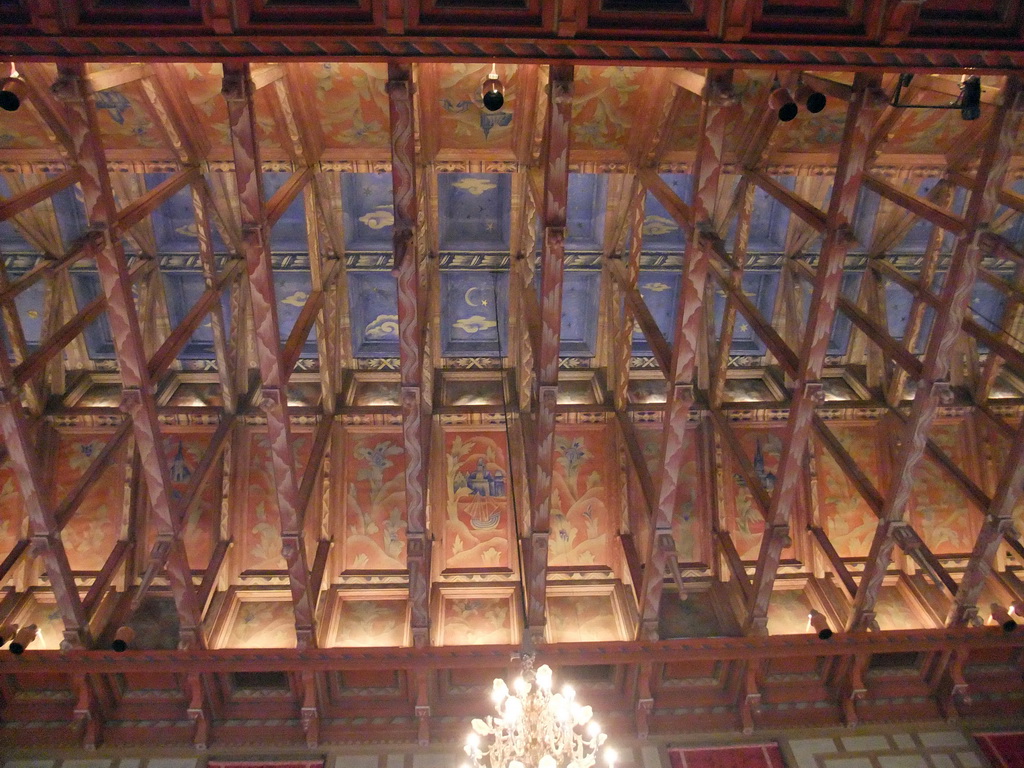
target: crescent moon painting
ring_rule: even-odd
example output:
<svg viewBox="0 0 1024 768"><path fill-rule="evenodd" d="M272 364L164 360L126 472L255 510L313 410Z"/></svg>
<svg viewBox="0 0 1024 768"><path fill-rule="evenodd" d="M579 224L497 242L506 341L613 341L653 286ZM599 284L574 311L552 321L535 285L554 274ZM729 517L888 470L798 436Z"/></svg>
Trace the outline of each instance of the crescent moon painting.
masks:
<svg viewBox="0 0 1024 768"><path fill-rule="evenodd" d="M474 304L472 297L474 293L480 290L479 286L472 286L465 292L464 299L467 305L471 307L480 306L486 306L489 304L485 298Z"/></svg>

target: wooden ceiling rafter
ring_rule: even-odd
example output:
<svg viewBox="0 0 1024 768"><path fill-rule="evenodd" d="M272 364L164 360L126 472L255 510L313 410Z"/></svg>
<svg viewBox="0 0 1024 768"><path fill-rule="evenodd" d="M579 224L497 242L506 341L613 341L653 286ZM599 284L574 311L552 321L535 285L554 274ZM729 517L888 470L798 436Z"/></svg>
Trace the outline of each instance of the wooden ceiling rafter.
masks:
<svg viewBox="0 0 1024 768"><path fill-rule="evenodd" d="M952 348L963 322L980 254L978 239L982 226L994 212L999 190L1003 187L1005 174L1020 118L1017 96L1019 84L1017 78L1009 78L1006 85L1003 100L991 125L975 177L970 200L962 220L966 228L957 241L942 291L943 307L937 312L929 338L910 413L894 463L893 481L886 495L882 516L875 532L865 569L847 626L851 630L864 628L873 622L875 602L891 558L897 530L907 527L904 520L913 482L914 471L924 454L927 433L936 414L940 398L947 389L944 380L948 373ZM916 207L911 210L928 219L930 210ZM905 200L909 209L914 201Z"/></svg>
<svg viewBox="0 0 1024 768"><path fill-rule="evenodd" d="M706 80L701 99L696 160L694 165L692 202L685 223L678 218L683 212L682 201L663 184L653 184L649 188L672 215L686 235L687 243L673 341L667 373L667 392L662 440L662 463L658 477L658 501L652 523L651 545L645 559L644 576L641 588L638 637L655 637L666 568L670 568L681 594L685 594L678 572L677 549L672 532L672 522L680 503L683 479L681 475L686 451L696 440L696 431L689 422L696 395L695 388L704 321L703 316L709 257L705 237L714 237L714 213L723 167L723 149L728 118L726 108L731 100L731 79ZM652 177L643 172L640 177L646 185Z"/></svg>
<svg viewBox="0 0 1024 768"><path fill-rule="evenodd" d="M411 628L414 646L420 647L429 644L430 620L429 612L430 548L431 539L426 516L426 501L430 419L424 408L423 380L425 339L421 260L416 250L416 230L418 223L416 179L415 115L412 74L409 66L391 63L388 67L388 91L394 224L392 273L397 281L402 423L402 438L405 454L405 470L407 542Z"/></svg>
<svg viewBox="0 0 1024 768"><path fill-rule="evenodd" d="M534 642L543 642L546 619L549 521L554 467L557 397L569 173L568 169L574 72L571 65L552 65L549 73L545 136L541 156L543 183L539 208L543 237L540 271L540 345L535 354L534 384L535 404L530 441L536 448L529 481L532 504L528 537L523 550L526 585L526 631Z"/></svg>
<svg viewBox="0 0 1024 768"><path fill-rule="evenodd" d="M827 214L825 236L816 270L808 318L800 348L798 373L795 380L782 452L755 573L753 595L746 628L758 634L767 634L768 608L783 549L791 543L790 518L803 482L804 460L812 432L811 420L816 407L824 402L821 381L847 253L852 241L852 225L861 183L869 157L867 144L870 131L878 116L879 106L874 95L875 83L866 76L858 75L854 82L853 95L849 101L836 176Z"/></svg>
<svg viewBox="0 0 1024 768"><path fill-rule="evenodd" d="M118 218L105 157L96 122L96 111L85 86L82 65L60 66L54 91L66 107L66 117L75 146L75 158L83 169L82 186L88 222L101 230L103 241L94 253L104 295L122 380L122 406L131 418L135 443L141 457L150 508L158 534L151 556L152 562L162 562L167 572L178 615L180 637L184 647L205 648L195 592L178 522L172 512L169 470L157 414L153 383L149 376L138 313L131 289L130 273L124 251L116 229Z"/></svg>
<svg viewBox="0 0 1024 768"><path fill-rule="evenodd" d="M280 519L282 549L287 565L298 647L316 647L314 605L303 531L303 511L300 504L294 445L287 401L287 385L291 371L285 369L280 340L276 301L270 262L268 204L264 204L262 170L256 134L254 91L248 65L225 65L223 91L227 103L235 163L234 169L243 226L243 239L257 360L262 381L261 407L266 415L271 453L270 461L274 478Z"/></svg>

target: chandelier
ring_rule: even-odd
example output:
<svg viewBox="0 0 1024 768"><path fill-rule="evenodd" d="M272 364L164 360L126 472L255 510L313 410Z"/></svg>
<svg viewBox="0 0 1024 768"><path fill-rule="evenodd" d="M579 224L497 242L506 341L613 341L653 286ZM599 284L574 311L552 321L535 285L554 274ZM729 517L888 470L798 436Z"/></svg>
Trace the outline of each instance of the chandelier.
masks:
<svg viewBox="0 0 1024 768"><path fill-rule="evenodd" d="M578 704L572 687L566 685L560 693L552 693L552 670L545 664L533 670L533 654L522 654L522 675L513 682L511 690L501 678L494 680L492 696L498 716L472 719L472 731L469 735L464 749L471 762L462 768L590 768L596 764L598 750L605 742L606 736L593 718L592 707ZM606 747L602 754L609 768L614 768L617 755L613 749Z"/></svg>

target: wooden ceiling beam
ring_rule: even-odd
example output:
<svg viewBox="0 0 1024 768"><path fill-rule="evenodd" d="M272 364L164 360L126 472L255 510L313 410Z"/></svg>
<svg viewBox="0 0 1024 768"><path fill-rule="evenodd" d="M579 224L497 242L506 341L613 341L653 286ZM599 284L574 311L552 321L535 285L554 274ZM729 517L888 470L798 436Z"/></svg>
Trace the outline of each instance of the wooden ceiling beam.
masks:
<svg viewBox="0 0 1024 768"><path fill-rule="evenodd" d="M928 198L909 193L896 187L887 181L871 174L864 174L864 184L868 189L893 202L917 216L924 219L956 236L962 236L970 225L965 218L953 214L943 207Z"/></svg>
<svg viewBox="0 0 1024 768"><path fill-rule="evenodd" d="M612 259L608 261L610 273L629 306L631 315L639 325L663 374L669 379L671 375L672 348L662 333L635 283L631 283L627 268L621 260ZM632 336L632 322L627 329Z"/></svg>
<svg viewBox="0 0 1024 768"><path fill-rule="evenodd" d="M119 211L114 226L122 232L127 232L152 214L161 205L186 186L195 183L201 176L199 169L194 167L184 169L176 173L142 196L132 201Z"/></svg>
<svg viewBox="0 0 1024 768"><path fill-rule="evenodd" d="M78 166L74 166L59 175L37 186L10 198L0 198L0 221L6 221L14 217L41 202L48 199L79 181L81 170Z"/></svg>
<svg viewBox="0 0 1024 768"><path fill-rule="evenodd" d="M627 297L630 291L636 291L640 272L640 259L643 247L643 226L646 196L643 192L638 179L634 176L630 186L631 198L625 209L622 220L615 225L613 240L619 238L617 226L623 225L623 239L627 225L631 235L626 262L618 268L619 278L615 278L616 264L621 261L610 257L618 246L605 240L604 265L613 275L609 297L612 330L610 334L612 347L609 358L611 386L614 407L617 412L624 413L629 403L628 391L629 385L635 310ZM662 354L665 365L660 364L667 378L671 355L670 347L667 354ZM606 238L609 231L606 226Z"/></svg>
<svg viewBox="0 0 1024 768"><path fill-rule="evenodd" d="M113 462L113 456L122 446L131 432L131 424L127 418L107 440L102 450L94 456L85 472L80 476L75 485L60 502L54 511L57 530L63 530L97 480L101 477Z"/></svg>
<svg viewBox="0 0 1024 768"><path fill-rule="evenodd" d="M721 328L718 340L718 346L710 381L709 402L713 408L720 408L723 402L729 361L737 313L736 303L732 293L725 290L725 303ZM743 271L746 263L751 221L753 213L755 194L755 186L742 178L738 192L739 207L736 231L731 261L730 277L734 284L742 285ZM706 291L706 295L715 295Z"/></svg>
<svg viewBox="0 0 1024 768"><path fill-rule="evenodd" d="M680 504L680 495L685 479L681 477L685 453L696 440L696 431L688 420L694 403L696 379L701 352L704 304L710 255L705 233L714 233L714 212L721 177L725 133L728 120L727 107L731 98L731 83L717 80L704 84L698 130L699 138L693 176L693 205L688 208L657 174L640 171L641 180L670 213L687 236L687 248L678 303L670 364L662 441L662 463L650 547L646 557L639 610L638 637L657 638L657 624L666 568L671 567L673 576L678 569L672 524Z"/></svg>
<svg viewBox="0 0 1024 768"><path fill-rule="evenodd" d="M18 389L6 350L0 350L0 423L8 458L13 466L29 524L29 536L34 554L42 558L64 626L63 640L72 647L87 648L92 643L87 617L76 586L52 506L48 502L49 497L38 455L38 446L23 410Z"/></svg>
<svg viewBox="0 0 1024 768"><path fill-rule="evenodd" d="M903 524L914 480L915 471L924 453L927 435L936 414L941 393L947 391L944 380L948 373L955 340L961 329L973 287L981 250L978 237L984 224L995 211L998 190L1002 189L1020 118L1018 79L1008 78L1003 95L1003 103L996 111L983 149L969 202L962 220L967 228L956 244L941 295L941 304L931 331L923 363L923 369L893 467L893 481L888 493L881 520L876 530L855 602L847 625L852 631L873 624L875 602L891 558L894 544L893 527Z"/></svg>
<svg viewBox="0 0 1024 768"><path fill-rule="evenodd" d="M833 190L825 223L825 236L816 270L807 323L799 352L799 362L775 485L754 578L754 594L747 619L747 630L757 634L767 634L768 609L783 550L791 543L790 522L792 510L796 508L804 479L804 461L812 431L812 422L816 407L825 401L821 379L837 305L846 256L853 239L854 214L865 169L869 160L868 143L871 130L878 118L881 107L874 95L875 82L864 75L857 75L848 107Z"/></svg>
<svg viewBox="0 0 1024 768"><path fill-rule="evenodd" d="M745 175L770 195L785 206L791 213L799 218L812 228L815 232L824 233L828 225L825 213L818 208L783 186L762 171L758 170L747 170Z"/></svg>
<svg viewBox="0 0 1024 768"><path fill-rule="evenodd" d="M66 117L75 145L75 158L83 170L82 186L87 220L104 234L103 246L96 250L97 267L107 305L107 314L115 344L122 383L122 403L132 422L135 442L142 458L142 467L149 501L158 535L157 547L167 551L165 564L178 615L181 641L185 647L200 648L205 646L194 590L179 527L172 511L169 470L157 414L153 383L149 377L138 312L132 292L132 278L120 238L115 235L117 213L104 151L100 142L96 111L84 82L84 68L80 65L59 66L54 92L66 107Z"/></svg>
<svg viewBox="0 0 1024 768"><path fill-rule="evenodd" d="M430 420L425 414L423 390L424 350L424 295L419 255L416 251L415 233L418 221L416 180L415 115L411 72L409 66L389 63L387 86L390 122L391 167L393 194L394 229L392 274L396 276L397 282L403 447L405 458L407 549L413 642L418 647L428 645L430 625L429 604L431 541L426 519L426 492Z"/></svg>
<svg viewBox="0 0 1024 768"><path fill-rule="evenodd" d="M268 207L264 205L262 171L256 134L254 91L249 65L224 64L223 94L227 103L234 160L234 169L240 208L257 358L262 382L262 408L266 414L271 451L271 463L280 518L282 549L287 565L298 647L314 647L316 643L314 601L310 588L310 576L302 528L295 454L287 401L287 384L289 372L284 369L271 264Z"/></svg>
<svg viewBox="0 0 1024 768"><path fill-rule="evenodd" d="M550 70L544 148L541 158L543 177L542 203L539 207L543 230L543 246L540 269L540 310L541 326L540 347L535 359L536 416L533 429L537 455L531 488L532 504L528 545L524 547L526 575L527 631L536 642L542 642L545 625L549 520L553 479L559 355L560 346L565 237L568 199L568 167L574 72L570 65L551 65Z"/></svg>

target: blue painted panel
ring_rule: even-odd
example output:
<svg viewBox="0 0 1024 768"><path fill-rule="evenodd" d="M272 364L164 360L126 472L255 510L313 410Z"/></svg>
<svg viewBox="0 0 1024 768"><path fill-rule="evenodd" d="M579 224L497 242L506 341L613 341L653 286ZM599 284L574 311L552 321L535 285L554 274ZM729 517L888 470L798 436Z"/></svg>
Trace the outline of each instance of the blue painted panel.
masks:
<svg viewBox="0 0 1024 768"><path fill-rule="evenodd" d="M581 357L593 357L596 353L597 322L599 302L599 283L600 273L591 271L566 271L564 277L562 303L560 355L564 356Z"/></svg>
<svg viewBox="0 0 1024 768"><path fill-rule="evenodd" d="M442 310L441 329L442 355L449 357L469 356L476 357L494 357L498 355L499 333L502 353L508 354L507 320L508 316L508 273L487 271L450 271L441 273Z"/></svg>
<svg viewBox="0 0 1024 768"><path fill-rule="evenodd" d="M170 320L172 326L177 326L205 292L205 282L201 273L186 271L163 271L162 275ZM208 314L184 345L178 355L179 359L190 359L211 360L215 358L212 325ZM230 324L230 302L228 294L224 293L221 297L221 310L226 323Z"/></svg>
<svg viewBox="0 0 1024 768"><path fill-rule="evenodd" d="M830 356L838 356L845 355L849 344L852 327L852 322L846 314L837 310L835 314L830 332L830 336L826 354ZM840 292L848 298L855 301L864 272L856 272L850 271L843 273L840 284ZM811 292L807 291L804 295L804 313L803 322L806 323L809 316L811 300Z"/></svg>
<svg viewBox="0 0 1024 768"><path fill-rule="evenodd" d="M88 353L91 359L98 360L116 358L115 350L111 331L106 313L102 313L98 318L85 329L84 336ZM72 270L71 274L73 290L80 309L98 296L103 295L97 271L91 270ZM133 293L138 290L135 286Z"/></svg>
<svg viewBox="0 0 1024 768"><path fill-rule="evenodd" d="M274 287L277 304L279 331L282 343L287 340L308 298L311 287L311 276L307 270L275 270L274 275ZM300 356L306 358L317 357L316 329L314 324L305 342Z"/></svg>
<svg viewBox="0 0 1024 768"><path fill-rule="evenodd" d="M685 238L675 221L652 193L648 192L645 201L645 215L643 229L643 251L650 252L681 251L685 245ZM687 174L661 174L661 178L669 185L684 202L690 203L692 188L691 176Z"/></svg>
<svg viewBox="0 0 1024 768"><path fill-rule="evenodd" d="M440 173L438 180L439 238L441 251L508 251L511 204L511 174L480 174Z"/></svg>
<svg viewBox="0 0 1024 768"><path fill-rule="evenodd" d="M16 307L26 342L29 347L37 347L40 341L42 329L45 292L46 288L45 281L39 281L18 295L15 300ZM21 275L9 275L12 282L16 281Z"/></svg>
<svg viewBox="0 0 1024 768"><path fill-rule="evenodd" d="M355 357L363 358L384 357L398 357L397 283L391 272L373 271L353 271L348 274L348 283L353 351Z"/></svg>
<svg viewBox="0 0 1024 768"><path fill-rule="evenodd" d="M586 251L597 251L602 249L603 241L607 188L607 178L605 174L591 174L569 173L567 230L566 245L567 250Z"/></svg>
<svg viewBox="0 0 1024 768"><path fill-rule="evenodd" d="M53 202L54 208L65 245L69 244L87 231L88 227L85 214L82 191L78 184L65 189L53 196Z"/></svg>
<svg viewBox="0 0 1024 768"><path fill-rule="evenodd" d="M387 173L375 174L359 173L355 174L342 174L342 191L346 244L346 249L354 251L391 251L394 219L391 175Z"/></svg>
<svg viewBox="0 0 1024 768"><path fill-rule="evenodd" d="M983 281L978 281L975 285L972 299L970 304L971 316L980 324L990 331L997 331L1001 323L1006 304L1006 298L1004 294L994 287ZM979 350L987 352L988 347L979 341Z"/></svg>
<svg viewBox="0 0 1024 768"><path fill-rule="evenodd" d="M742 286L745 293L753 302L765 319L770 321L773 313L779 278L779 271L748 271L743 275ZM730 354L759 357L765 354L767 348L742 314L738 312L730 347ZM725 307L725 294L719 289L715 291L714 306L716 336L720 336Z"/></svg>
<svg viewBox="0 0 1024 768"><path fill-rule="evenodd" d="M198 253L197 231L190 190L186 187L167 200L155 210L152 216L154 231L160 253ZM172 174L145 174L147 188L152 189L168 178Z"/></svg>
<svg viewBox="0 0 1024 768"><path fill-rule="evenodd" d="M887 321L887 325L890 335L896 339L903 339L909 319L912 305L912 295L898 284L891 282L885 282L885 298ZM916 277L916 275L908 275L908 277Z"/></svg>
<svg viewBox="0 0 1024 768"><path fill-rule="evenodd" d="M663 335L669 344L673 344L681 274L678 270L666 271L642 270L638 282L638 288L643 298ZM633 352L637 355L651 355L651 349L641 330L635 324L632 336Z"/></svg>
<svg viewBox="0 0 1024 768"><path fill-rule="evenodd" d="M786 234L789 223L790 210L758 186L755 191L748 246L748 253L777 253L784 250ZM777 176L773 178L782 186L791 191L795 188L795 177Z"/></svg>

